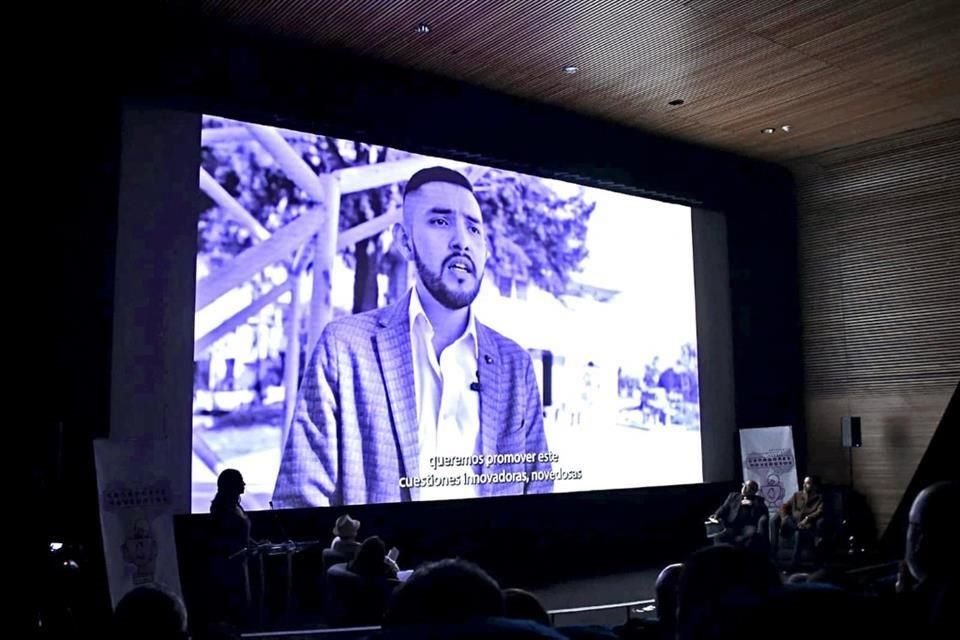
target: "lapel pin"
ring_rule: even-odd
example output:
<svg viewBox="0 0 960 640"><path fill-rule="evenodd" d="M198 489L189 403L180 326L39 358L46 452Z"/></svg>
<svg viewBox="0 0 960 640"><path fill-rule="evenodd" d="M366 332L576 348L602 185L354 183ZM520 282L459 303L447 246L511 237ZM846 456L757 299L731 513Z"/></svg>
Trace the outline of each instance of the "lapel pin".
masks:
<svg viewBox="0 0 960 640"><path fill-rule="evenodd" d="M484 358L485 362L488 364L493 364L493 359L490 355L486 355L485 353Z"/></svg>

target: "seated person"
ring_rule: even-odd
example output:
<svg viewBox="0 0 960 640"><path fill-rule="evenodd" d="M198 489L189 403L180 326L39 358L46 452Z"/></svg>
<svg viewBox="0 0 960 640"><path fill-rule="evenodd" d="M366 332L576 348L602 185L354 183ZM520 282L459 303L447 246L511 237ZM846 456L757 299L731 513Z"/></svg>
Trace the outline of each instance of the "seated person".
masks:
<svg viewBox="0 0 960 640"><path fill-rule="evenodd" d="M676 637L680 640L699 640L712 637L708 634L720 616L724 615L731 602L747 602L761 598L782 587L781 575L765 555L725 544L702 548L695 552L684 562L677 581L676 602ZM803 630L812 638L821 637L805 625ZM732 635L727 637L737 639L747 636ZM756 630L761 633L766 627L758 626ZM782 635L777 629L778 638Z"/></svg>
<svg viewBox="0 0 960 640"><path fill-rule="evenodd" d="M547 627L551 626L551 621L547 612L537 597L528 591L516 588L508 588L503 590L504 606L504 616L508 618L533 621Z"/></svg>
<svg viewBox="0 0 960 640"><path fill-rule="evenodd" d="M818 479L812 476L807 476L800 491L795 492L773 517L769 530L771 548L773 553L778 553L780 536L797 535L792 564L792 568L798 566L803 549L813 547L816 535L822 530L824 509L823 497L820 492Z"/></svg>
<svg viewBox="0 0 960 640"><path fill-rule="evenodd" d="M364 541L353 560L348 563L335 564L327 570L325 583L326 621L333 626L353 626L375 624L379 622L391 593L398 584L396 565L388 558L383 541L379 537L373 536Z"/></svg>
<svg viewBox="0 0 960 640"><path fill-rule="evenodd" d="M330 546L330 549L340 554L348 561L354 558L361 546L361 543L357 541L357 537L360 525L360 521L356 520L346 514L341 516L336 520L333 532L335 536Z"/></svg>
<svg viewBox="0 0 960 640"><path fill-rule="evenodd" d="M376 536L371 536L362 543L354 558L347 565L347 569L357 575L369 578L383 578L396 579L399 572L399 568L393 558L388 554L383 540Z"/></svg>
<svg viewBox="0 0 960 640"><path fill-rule="evenodd" d="M382 625L386 629L410 625L463 624L479 618L501 617L505 615L504 596L497 582L478 566L462 560L448 559L422 565L395 593Z"/></svg>
<svg viewBox="0 0 960 640"><path fill-rule="evenodd" d="M405 583L396 590L383 620L382 630L370 637L379 640L452 640L459 639L562 640L576 637L607 638L611 636L575 636L562 633L529 619L507 618L510 614L505 603L506 597L496 581L478 566L460 559L447 559L421 565Z"/></svg>
<svg viewBox="0 0 960 640"><path fill-rule="evenodd" d="M956 634L960 588L960 552L956 543L955 522L957 507L960 503L960 484L956 481L941 481L927 487L916 496L909 510L904 568L897 585L906 618L913 630L931 638L946 638Z"/></svg>
<svg viewBox="0 0 960 640"><path fill-rule="evenodd" d="M768 513L764 499L758 494L759 486L754 480L747 480L743 484L740 492L731 492L719 509L710 517L710 521L723 524L725 529L713 538L716 544L727 543L745 547L754 547L765 543Z"/></svg>

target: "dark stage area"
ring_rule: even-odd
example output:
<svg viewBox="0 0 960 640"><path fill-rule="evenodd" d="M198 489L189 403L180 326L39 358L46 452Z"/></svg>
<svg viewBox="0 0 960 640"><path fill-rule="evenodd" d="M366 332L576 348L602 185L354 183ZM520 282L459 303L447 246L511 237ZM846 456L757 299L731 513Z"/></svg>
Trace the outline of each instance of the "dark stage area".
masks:
<svg viewBox="0 0 960 640"><path fill-rule="evenodd" d="M286 603L287 557L282 551L265 557L265 623L273 629L323 621L323 566L320 552L330 544L334 522L345 512L362 522L362 536L376 535L400 549L399 566L410 570L425 562L457 556L480 565L504 587L518 587L544 594L551 609L651 598L646 575L670 563L677 562L707 542L702 519L715 509L729 489L725 483L611 492L360 506L345 508L250 512L253 535L256 540L316 542L291 554L291 600ZM176 518L177 543L184 594L192 619L203 619L204 572L210 520L204 513ZM258 589L260 558L249 561L254 592ZM615 618L623 612L604 613ZM599 591L584 591L596 584Z"/></svg>

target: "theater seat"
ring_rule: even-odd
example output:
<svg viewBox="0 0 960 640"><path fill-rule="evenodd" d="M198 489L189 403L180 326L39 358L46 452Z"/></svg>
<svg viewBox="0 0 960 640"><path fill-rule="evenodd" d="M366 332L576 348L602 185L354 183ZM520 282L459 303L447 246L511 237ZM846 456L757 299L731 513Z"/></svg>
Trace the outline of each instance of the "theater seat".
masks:
<svg viewBox="0 0 960 640"><path fill-rule="evenodd" d="M388 600L394 589L401 583L397 580L380 577L372 578L358 575L349 570L344 563L334 565L327 571L324 589L325 597L325 618L330 626L359 626L380 624Z"/></svg>
<svg viewBox="0 0 960 640"><path fill-rule="evenodd" d="M806 550L800 561L816 564L821 564L846 551L843 544L849 530L847 508L847 503L849 499L849 488L836 486L825 486L821 488L824 501L824 514L814 539L813 549ZM779 549L775 550L777 561L784 564L790 562L797 540L796 536L785 537L781 535Z"/></svg>
<svg viewBox="0 0 960 640"><path fill-rule="evenodd" d="M349 562L351 559L337 551L328 548L323 550L322 555L322 564L324 572L328 571L331 567L335 565Z"/></svg>

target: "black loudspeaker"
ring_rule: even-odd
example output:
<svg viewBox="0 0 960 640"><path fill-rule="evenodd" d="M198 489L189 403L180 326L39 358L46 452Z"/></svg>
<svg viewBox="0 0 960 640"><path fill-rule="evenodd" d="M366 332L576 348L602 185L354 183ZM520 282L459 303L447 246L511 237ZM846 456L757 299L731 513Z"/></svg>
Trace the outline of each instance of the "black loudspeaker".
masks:
<svg viewBox="0 0 960 640"><path fill-rule="evenodd" d="M862 446L861 431L861 421L860 417L852 416L846 416L842 418L842 446L846 448L858 448Z"/></svg>

